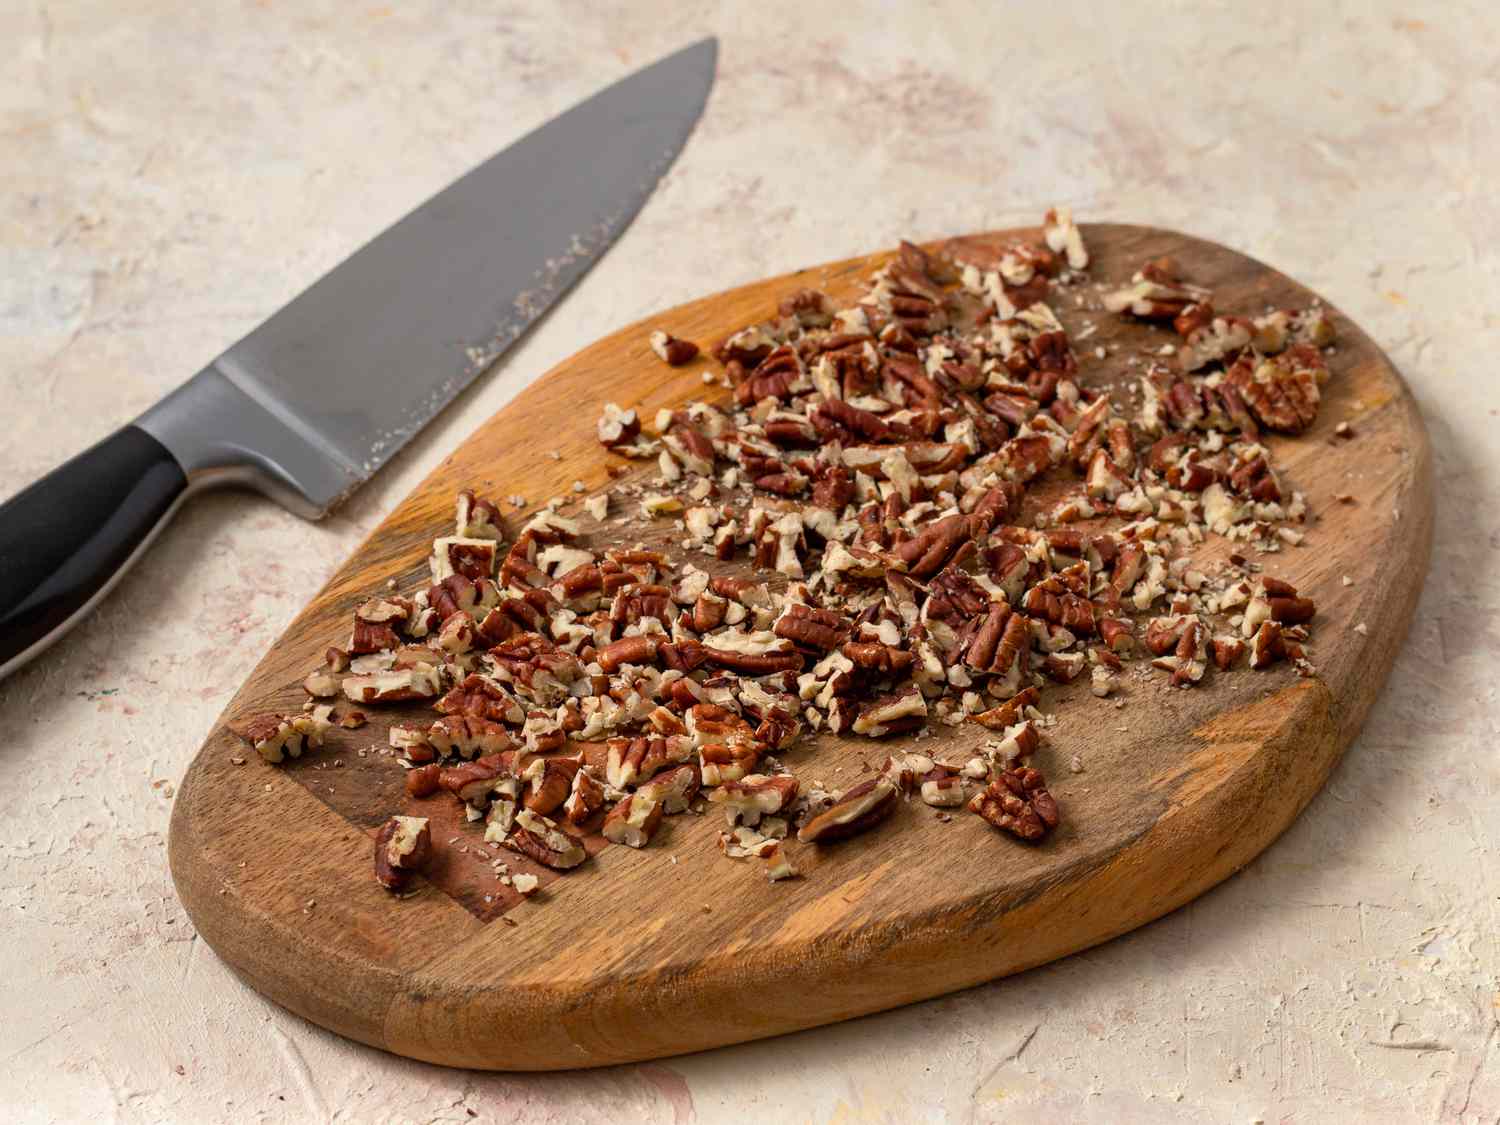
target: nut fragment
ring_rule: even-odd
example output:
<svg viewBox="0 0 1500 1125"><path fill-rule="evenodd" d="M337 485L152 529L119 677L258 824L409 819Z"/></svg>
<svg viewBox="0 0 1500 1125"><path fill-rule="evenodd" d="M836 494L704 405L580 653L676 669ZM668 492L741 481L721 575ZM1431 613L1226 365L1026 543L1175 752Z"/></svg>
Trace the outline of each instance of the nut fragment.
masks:
<svg viewBox="0 0 1500 1125"><path fill-rule="evenodd" d="M566 870L579 866L588 856L580 841L560 830L554 822L530 810L523 810L516 815L514 829L505 842L506 846L550 868Z"/></svg>
<svg viewBox="0 0 1500 1125"><path fill-rule="evenodd" d="M758 825L763 817L778 813L787 808L796 797L798 790L797 778L789 774L770 776L759 774L750 774L741 779L727 781L712 790L707 797L710 802L723 805L731 827L740 823L753 827Z"/></svg>
<svg viewBox="0 0 1500 1125"><path fill-rule="evenodd" d="M641 427L639 419L635 410L623 410L615 403L606 403L596 427L599 443L609 449L615 449L633 442L639 435Z"/></svg>
<svg viewBox="0 0 1500 1125"><path fill-rule="evenodd" d="M804 824L798 832L798 839L805 843L828 843L843 839L868 830L890 816L899 802L899 791L891 781L884 777L878 777L847 790L834 801L833 805Z"/></svg>
<svg viewBox="0 0 1500 1125"><path fill-rule="evenodd" d="M374 870L377 881L388 890L399 892L405 888L412 874L425 866L431 854L431 841L428 818L393 815L382 827L375 838L374 857Z"/></svg>
<svg viewBox="0 0 1500 1125"><path fill-rule="evenodd" d="M274 764L280 763L287 757L298 758L306 747L321 747L325 735L332 725L330 719L331 707L321 706L308 713L259 715L245 722L240 732L265 761Z"/></svg>
<svg viewBox="0 0 1500 1125"><path fill-rule="evenodd" d="M641 797L638 793L628 796L613 807L606 818L601 831L607 840L638 849L645 847L660 826L663 816L663 807L659 802Z"/></svg>
<svg viewBox="0 0 1500 1125"><path fill-rule="evenodd" d="M678 338L662 330L656 330L651 333L649 341L651 348L661 360L672 366L680 366L692 361L699 353L698 345L690 341Z"/></svg>

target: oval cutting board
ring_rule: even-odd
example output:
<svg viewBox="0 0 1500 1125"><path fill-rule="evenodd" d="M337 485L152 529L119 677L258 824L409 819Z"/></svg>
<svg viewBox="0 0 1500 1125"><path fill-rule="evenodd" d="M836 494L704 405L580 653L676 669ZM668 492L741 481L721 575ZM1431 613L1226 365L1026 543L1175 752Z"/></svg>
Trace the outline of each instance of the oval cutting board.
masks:
<svg viewBox="0 0 1500 1125"><path fill-rule="evenodd" d="M1425 571L1431 524L1429 445L1412 398L1385 356L1358 327L1334 311L1340 341L1317 425L1299 439L1271 439L1285 482L1306 494L1312 513L1306 546L1261 558L1267 573L1292 581L1320 607L1309 652L1320 674L1301 679L1287 666L1215 676L1195 690L1168 690L1164 675L1125 678L1124 707L1090 696L1087 679L1046 690L1043 706L1059 716L1038 759L1064 812L1064 825L1041 847L1022 846L968 813L943 822L917 801L875 832L830 848L795 851L803 878L770 886L756 861L727 861L716 848L719 814L676 816L644 852L597 842L594 860L524 902L497 882L477 826L465 826L454 801L406 799L399 765L380 751L390 719L414 713L390 709L285 768L231 761L245 751L224 724L251 713L300 707L301 681L327 645L346 641L354 605L394 575L405 593L423 586L430 539L451 524L454 493L463 487L532 501L510 526L581 479L591 492L611 485L593 427L603 401L636 406L647 420L660 407L724 392L699 381L710 361L671 370L650 353L646 335L655 326L708 345L732 329L773 314L781 295L809 284L846 298L886 256L876 255L767 280L685 305L615 333L565 361L475 432L373 533L294 622L238 693L187 773L174 806L169 859L179 893L202 937L252 986L295 1012L344 1035L404 1055L447 1064L502 1069L551 1069L639 1060L769 1036L900 1005L1036 966L1135 928L1183 904L1246 864L1283 831L1319 788L1379 693L1407 627ZM1084 226L1096 280L1122 283L1145 258L1172 254L1192 280L1213 287L1218 309L1248 314L1311 301L1312 293L1249 257L1180 234L1126 225ZM413 897L393 901L371 878L372 830L399 806L432 817L438 860ZM1125 357L1160 347L1168 335L1073 306L1084 285L1054 303L1071 334L1094 321L1098 331L1078 345L1083 380L1095 385L1134 374ZM842 788L884 760L888 744L826 736L786 755L799 777ZM989 734L972 724L950 735L952 760ZM956 240L975 251L1036 231L1008 231ZM1333 437L1340 420L1355 427L1352 441ZM1092 349L1115 342L1120 350L1101 362ZM513 869L532 869L505 850Z"/></svg>

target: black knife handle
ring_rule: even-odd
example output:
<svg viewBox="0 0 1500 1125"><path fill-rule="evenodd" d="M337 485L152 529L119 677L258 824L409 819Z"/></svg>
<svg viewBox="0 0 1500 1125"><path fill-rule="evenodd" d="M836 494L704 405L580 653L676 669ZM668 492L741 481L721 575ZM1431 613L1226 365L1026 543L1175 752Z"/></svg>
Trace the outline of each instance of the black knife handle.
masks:
<svg viewBox="0 0 1500 1125"><path fill-rule="evenodd" d="M187 478L174 457L160 442L134 425L128 425L42 478L0 506L0 678L14 670L62 634L110 588L167 519L186 490Z"/></svg>

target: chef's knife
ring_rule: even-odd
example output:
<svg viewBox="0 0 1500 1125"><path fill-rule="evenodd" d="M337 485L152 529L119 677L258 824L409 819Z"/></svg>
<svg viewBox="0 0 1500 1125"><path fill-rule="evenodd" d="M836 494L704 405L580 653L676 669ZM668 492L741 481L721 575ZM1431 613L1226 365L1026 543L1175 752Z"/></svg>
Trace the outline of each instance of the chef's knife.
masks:
<svg viewBox="0 0 1500 1125"><path fill-rule="evenodd" d="M470 172L374 239L142 416L0 506L0 678L19 667L66 631L104 596L188 495L222 484L248 484L306 518L319 518L362 484L577 281L621 233L679 152L703 109L714 76L717 42L709 38L631 75L553 120Z"/></svg>

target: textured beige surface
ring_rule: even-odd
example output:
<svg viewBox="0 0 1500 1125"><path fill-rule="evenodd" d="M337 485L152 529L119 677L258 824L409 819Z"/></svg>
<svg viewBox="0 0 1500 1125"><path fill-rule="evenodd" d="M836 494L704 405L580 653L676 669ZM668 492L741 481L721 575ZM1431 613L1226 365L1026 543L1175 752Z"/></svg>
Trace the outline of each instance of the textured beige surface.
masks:
<svg viewBox="0 0 1500 1125"><path fill-rule="evenodd" d="M149 404L389 220L489 153L605 82L705 31L723 37L721 76L698 134L635 225L585 282L507 361L333 520L308 526L258 498L228 494L195 500L97 616L34 667L0 685L1 817L0 1111L7 1120L471 1120L526 1121L739 1120L1500 1121L1500 771L1493 672L1500 649L1500 452L1494 360L1500 353L1499 75L1493 53L1500 15L1482 6L1326 5L1315 19L1294 6L1043 5L1011 13L961 7L849 9L821 17L812 5L634 6L610 17L581 5L170 4L163 0L52 4L0 2L0 419L0 495L6 495ZM1006 982L839 1027L642 1067L545 1077L475 1076L393 1059L342 1041L269 1005L238 983L194 937L167 880L163 844L172 788L214 717L266 645L365 531L465 433L541 370L613 326L706 291L893 241L1028 222L1055 200L1087 217L1173 225L1255 254L1324 292L1385 345L1422 403L1436 451L1439 487L1435 558L1417 622L1383 701L1327 788L1286 836L1245 872L1181 912L1112 944Z"/></svg>

